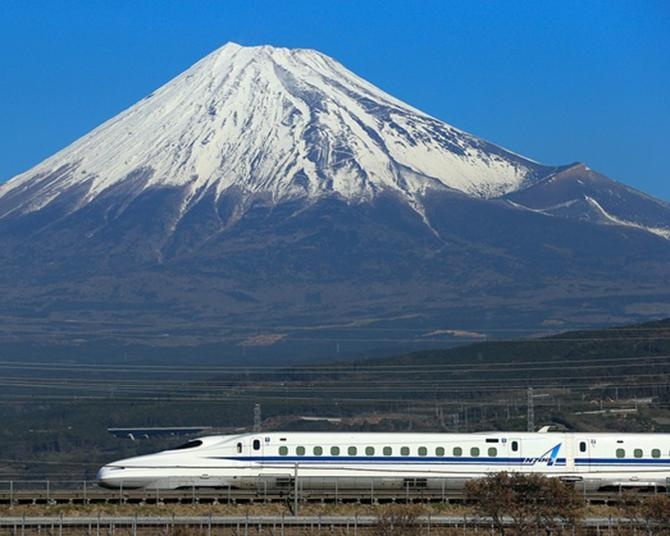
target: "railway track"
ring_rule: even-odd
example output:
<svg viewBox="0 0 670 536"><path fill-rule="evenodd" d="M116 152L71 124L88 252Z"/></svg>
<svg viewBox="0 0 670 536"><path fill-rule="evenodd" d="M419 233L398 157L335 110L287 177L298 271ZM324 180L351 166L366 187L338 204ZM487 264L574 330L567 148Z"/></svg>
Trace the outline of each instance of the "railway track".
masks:
<svg viewBox="0 0 670 536"><path fill-rule="evenodd" d="M292 491L268 490L244 490L229 488L217 489L159 490L108 490L97 487L85 486L77 489L6 490L0 491L0 505L114 504L254 504L291 503L295 502L295 495ZM372 490L334 491L331 489L302 491L298 496L299 503L345 504L433 503L457 504L467 502L463 491L420 490L413 489L401 490ZM584 496L586 501L591 504L617 504L621 498L620 493L590 493Z"/></svg>

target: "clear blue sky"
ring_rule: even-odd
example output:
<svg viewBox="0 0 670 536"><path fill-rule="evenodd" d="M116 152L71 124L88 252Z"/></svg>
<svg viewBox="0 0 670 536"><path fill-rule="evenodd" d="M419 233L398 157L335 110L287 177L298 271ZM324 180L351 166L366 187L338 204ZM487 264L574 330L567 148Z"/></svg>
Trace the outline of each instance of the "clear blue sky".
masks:
<svg viewBox="0 0 670 536"><path fill-rule="evenodd" d="M670 175L668 171L670 119L670 2L666 0L627 1L551 0L507 1L292 1L141 1L1 0L0 15L0 182L35 164L152 91L204 55L230 40L246 45L263 44L315 48L334 57L360 75L403 100L454 125L537 160L555 165L581 160L605 174L660 197L670 200Z"/></svg>

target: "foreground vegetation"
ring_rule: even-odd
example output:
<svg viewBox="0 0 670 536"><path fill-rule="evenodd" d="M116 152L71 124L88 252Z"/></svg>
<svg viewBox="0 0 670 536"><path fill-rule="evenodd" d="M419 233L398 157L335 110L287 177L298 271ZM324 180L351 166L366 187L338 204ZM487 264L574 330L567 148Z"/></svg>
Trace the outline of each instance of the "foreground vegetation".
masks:
<svg viewBox="0 0 670 536"><path fill-rule="evenodd" d="M624 495L616 506L594 508L585 504L582 495L569 484L542 476L498 473L470 483L467 488L467 502L461 505L435 504L349 505L328 505L306 504L301 509L301 516L315 516L324 521L313 522L310 528L292 528L288 524L274 522L273 526L261 526L253 521L254 516L282 516L286 519L292 516L287 504L225 505L139 505L37 506L5 507L0 510L0 517L50 516L103 518L107 516L150 517L168 519L166 526L143 529L146 534L186 535L191 534L278 534L281 529L281 534L355 534L375 536L389 536L435 534L477 534L481 532L503 536L599 534L606 530L608 534L636 534L657 535L670 534L670 495ZM211 516L236 516L243 520L235 529L205 526L203 521L193 522L191 526L181 526L168 523L173 516L200 516L205 519ZM348 526L329 526L328 516L348 516L352 519L368 516L376 518L370 526L353 522ZM441 527L436 521L438 516L446 516L455 520L457 527ZM142 528L132 527L132 534L144 533ZM80 533L91 534L92 526ZM54 529L62 533L56 522ZM116 530L110 527L110 534Z"/></svg>

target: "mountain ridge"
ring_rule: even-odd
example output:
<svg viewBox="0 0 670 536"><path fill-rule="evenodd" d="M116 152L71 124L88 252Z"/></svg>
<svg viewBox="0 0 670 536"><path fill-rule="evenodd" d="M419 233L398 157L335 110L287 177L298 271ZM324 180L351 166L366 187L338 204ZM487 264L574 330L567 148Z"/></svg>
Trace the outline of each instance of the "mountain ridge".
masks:
<svg viewBox="0 0 670 536"><path fill-rule="evenodd" d="M107 343L118 350L129 347L215 348L225 356L333 354L396 345L421 348L458 341L457 332L573 326L593 327L652 319L670 310L670 206L578 164L548 167L496 146L405 105L318 52L225 46L208 56L142 101L0 188L0 289L3 293L2 343L74 344L75 352ZM402 335L409 325L426 333L419 336ZM362 326L342 334L331 326Z"/></svg>

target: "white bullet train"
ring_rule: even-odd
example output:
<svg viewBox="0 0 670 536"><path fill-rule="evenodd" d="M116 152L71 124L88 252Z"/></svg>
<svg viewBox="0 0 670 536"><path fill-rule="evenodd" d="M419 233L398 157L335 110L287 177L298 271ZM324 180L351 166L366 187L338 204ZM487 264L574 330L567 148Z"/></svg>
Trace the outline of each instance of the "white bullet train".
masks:
<svg viewBox="0 0 670 536"><path fill-rule="evenodd" d="M670 434L514 432L468 433L327 433L272 432L201 437L170 450L116 461L101 468L97 476L99 485L110 488L173 489L199 487L265 488L288 487L296 476L302 489L371 489L400 489L421 487L432 489L455 489L464 485L466 481L496 472L538 473L577 483L580 490L593 491L611 488L641 488L670 489Z"/></svg>

